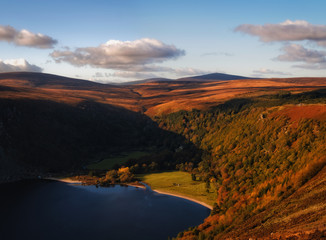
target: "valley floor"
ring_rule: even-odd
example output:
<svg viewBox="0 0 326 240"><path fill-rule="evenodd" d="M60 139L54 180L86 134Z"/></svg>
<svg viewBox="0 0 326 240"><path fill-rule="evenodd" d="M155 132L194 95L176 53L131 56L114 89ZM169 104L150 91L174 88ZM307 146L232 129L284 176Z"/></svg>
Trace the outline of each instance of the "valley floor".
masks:
<svg viewBox="0 0 326 240"><path fill-rule="evenodd" d="M146 174L142 174L136 175L136 179L137 178L151 186L153 190L159 193L167 194L187 199L196 202L205 206L211 209L215 201L216 197L216 193L214 188L212 187L207 190L205 182L197 180L193 181L190 174L185 172L175 171L170 172L166 172Z"/></svg>

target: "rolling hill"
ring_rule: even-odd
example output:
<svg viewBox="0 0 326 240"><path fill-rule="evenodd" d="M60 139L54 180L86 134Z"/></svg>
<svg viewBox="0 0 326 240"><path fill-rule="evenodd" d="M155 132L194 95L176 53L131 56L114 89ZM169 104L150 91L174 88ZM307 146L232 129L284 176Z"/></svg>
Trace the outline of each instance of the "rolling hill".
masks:
<svg viewBox="0 0 326 240"><path fill-rule="evenodd" d="M22 85L33 87L46 87L50 88L77 89L93 88L97 87L99 88L103 86L103 84L98 83L84 80L76 79L50 74L41 73L23 72L11 72L7 73L0 73L0 80L3 85L6 81L8 83L16 80L16 85Z"/></svg>
<svg viewBox="0 0 326 240"><path fill-rule="evenodd" d="M127 161L127 166L136 171L179 169L188 171L206 182L208 192L212 187L218 193L211 216L202 224L179 234L179 239L246 239L250 238L273 239L285 238L292 239L324 239L326 228L324 215L326 148L326 78L249 79L230 75L212 74L175 80L153 80L124 85L102 84L41 73L2 73L0 79L0 181L9 181L51 173L67 174L82 171L85 164L98 161L115 152L153 147L157 150L153 155Z"/></svg>
<svg viewBox="0 0 326 240"><path fill-rule="evenodd" d="M102 84L83 80L67 78L54 75L38 73L1 73L0 80L1 98L21 98L50 100L72 104L77 104L85 100L89 100L101 103L122 107L132 111L142 112L151 117L157 115L171 113L181 110L206 109L219 104L236 97L256 96L277 93L281 91L302 92L321 88L326 86L326 78L300 78L278 79L256 79L230 80L194 81L153 81L132 85L118 85ZM212 74L194 77L194 79L208 79ZM229 77L233 75L225 75Z"/></svg>

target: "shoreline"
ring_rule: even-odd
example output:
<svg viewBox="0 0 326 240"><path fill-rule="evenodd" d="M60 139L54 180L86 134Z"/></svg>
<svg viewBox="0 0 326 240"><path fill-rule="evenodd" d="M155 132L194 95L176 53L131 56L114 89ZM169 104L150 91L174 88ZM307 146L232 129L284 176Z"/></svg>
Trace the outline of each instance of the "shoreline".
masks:
<svg viewBox="0 0 326 240"><path fill-rule="evenodd" d="M68 177L66 178L60 178L48 177L50 178L46 178L44 179L58 181L60 182L74 184L82 184L82 181L78 180L74 180Z"/></svg>
<svg viewBox="0 0 326 240"><path fill-rule="evenodd" d="M205 207L210 209L211 210L214 208L210 205L201 201L194 199L190 197L185 196L180 194L175 193L171 193L159 190L151 190L154 192L161 194L168 195L176 197L185 199L199 204Z"/></svg>
<svg viewBox="0 0 326 240"><path fill-rule="evenodd" d="M214 208L210 205L204 202L197 200L193 198L176 193L171 193L160 190L156 190L150 189L154 192L160 194L172 196L188 200L194 202L203 206L211 210ZM83 182L79 180L74 180L68 177L69 178L58 178L51 177L45 179L52 180L66 183L73 184L82 184ZM137 184L125 184L128 186L144 189L147 189L146 186Z"/></svg>

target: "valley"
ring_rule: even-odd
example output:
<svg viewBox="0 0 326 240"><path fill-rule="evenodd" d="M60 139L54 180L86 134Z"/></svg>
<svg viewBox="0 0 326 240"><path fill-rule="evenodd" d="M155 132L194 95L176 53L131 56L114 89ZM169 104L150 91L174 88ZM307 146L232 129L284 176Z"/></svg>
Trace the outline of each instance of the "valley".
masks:
<svg viewBox="0 0 326 240"><path fill-rule="evenodd" d="M326 78L299 78L251 79L232 75L227 79L219 74L172 80L157 79L122 85L104 84L47 74L22 72L0 74L0 182L11 182L21 179L54 176L90 175L106 184L121 183L133 175L161 190L165 188L171 193L178 193L190 197L197 195L197 199L213 206L210 216L201 224L178 234L177 239L280 239L301 239L324 239L326 231L325 207L326 191L325 179L326 161ZM178 190L175 184L188 185L188 189ZM201 190L193 190L199 185Z"/></svg>

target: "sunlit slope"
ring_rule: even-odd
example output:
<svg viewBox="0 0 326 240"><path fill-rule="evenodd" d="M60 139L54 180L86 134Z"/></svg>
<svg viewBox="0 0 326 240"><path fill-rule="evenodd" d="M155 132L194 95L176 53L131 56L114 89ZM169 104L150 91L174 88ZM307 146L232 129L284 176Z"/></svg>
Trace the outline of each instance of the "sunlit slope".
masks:
<svg viewBox="0 0 326 240"><path fill-rule="evenodd" d="M326 78L298 78L296 79L248 79L240 80L218 81L202 81L180 82L176 81L161 83L151 83L135 85L133 87L133 91L138 93L141 97L140 104L147 115L152 116L166 114L182 110L203 109L207 109L212 106L214 106L236 97L241 97L256 96L270 94L275 94L281 91L301 92L320 88L326 86Z"/></svg>
<svg viewBox="0 0 326 240"><path fill-rule="evenodd" d="M254 96L276 93L282 91L301 92L326 87L326 78L301 78L279 79L253 79L223 80L209 80L204 77L187 78L177 80L161 81L130 85L117 85L103 84L77 79L73 79L54 75L38 73L4 73L0 75L0 89L1 93L0 98L19 99L38 99L55 101L75 105L85 100L89 100L97 102L122 107L134 111L144 112L147 115L152 116L176 112L180 110L205 109L217 105L235 97Z"/></svg>
<svg viewBox="0 0 326 240"><path fill-rule="evenodd" d="M84 101L92 101L104 104L121 107L134 111L139 111L140 109L137 103L138 103L139 96L130 89L108 84L102 84L84 80L68 78L54 75L38 73L5 73L0 75L0 98L7 99L20 99L43 100L47 100L71 105L75 106Z"/></svg>
<svg viewBox="0 0 326 240"><path fill-rule="evenodd" d="M325 225L326 221L326 167L324 167L318 174L300 188L293 194L279 204L275 204L270 206L264 211L249 219L229 233L225 234L222 238L226 238L230 237L242 239L257 238L268 239L291 238L295 239L295 237L303 239L325 239L326 227Z"/></svg>
<svg viewBox="0 0 326 240"><path fill-rule="evenodd" d="M284 235L288 234L299 234L301 227L307 235L318 230L325 230L323 214L325 210L325 184L324 180L317 184L315 193L314 183L309 181L316 176L326 164L326 90L320 90L284 96L280 95L245 99L234 99L226 103L206 111L179 112L155 118L161 127L184 136L205 152L200 163L191 171L207 181L216 189L217 193L215 204L212 214L203 224L180 235L181 239L228 239L228 235L236 239L243 235L243 239L262 236L269 237L272 232ZM283 205L283 202L293 196L298 202ZM273 219L278 222L273 225L262 225L269 219ZM304 195L300 193L303 186L305 190ZM253 231L249 236L249 225ZM306 196L307 202L301 202ZM322 180L323 176L318 178Z"/></svg>

